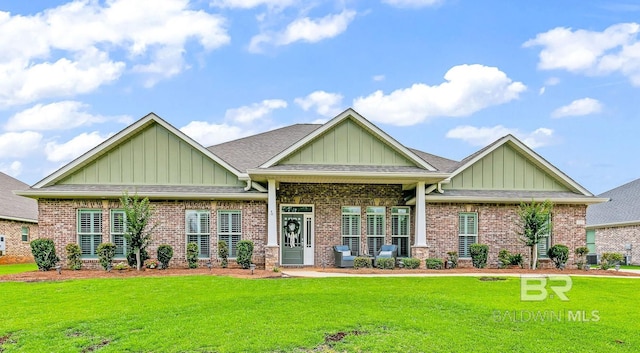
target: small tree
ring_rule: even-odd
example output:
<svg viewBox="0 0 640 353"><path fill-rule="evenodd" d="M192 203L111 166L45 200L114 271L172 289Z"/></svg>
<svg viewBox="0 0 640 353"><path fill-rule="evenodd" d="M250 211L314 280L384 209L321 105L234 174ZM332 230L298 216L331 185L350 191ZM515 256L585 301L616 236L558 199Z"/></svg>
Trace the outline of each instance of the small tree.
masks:
<svg viewBox="0 0 640 353"><path fill-rule="evenodd" d="M488 253L489 247L485 244L479 244L475 243L470 245L469 249L470 255L472 259L473 266L477 268L485 268L487 263Z"/></svg>
<svg viewBox="0 0 640 353"><path fill-rule="evenodd" d="M575 249L576 260L576 264L578 269L583 269L584 266L586 262L585 259L586 255L589 253L589 249L586 247L579 247Z"/></svg>
<svg viewBox="0 0 640 353"><path fill-rule="evenodd" d="M518 233L526 246L530 247L531 261L530 265L532 269L536 269L538 256L537 250L539 242L548 236L551 228L550 215L552 211L553 205L550 200L546 200L540 204L533 201L529 204L521 203L517 212L520 220L519 225L521 229Z"/></svg>
<svg viewBox="0 0 640 353"><path fill-rule="evenodd" d="M82 265L81 256L81 249L79 245L75 243L69 243L66 247L67 261L67 265L70 269L75 270L80 270Z"/></svg>
<svg viewBox="0 0 640 353"><path fill-rule="evenodd" d="M124 235L129 245L135 254L136 262L136 269L140 272L144 260L141 257L141 251L147 247L151 239L152 232L158 225L150 223L154 210L148 198L140 200L136 194L131 198L126 190L120 200L126 216L126 230Z"/></svg>
<svg viewBox="0 0 640 353"><path fill-rule="evenodd" d="M159 261L161 265L161 269L166 269L169 267L169 263L170 261L173 256L173 249L170 245L166 244L163 244L158 247L157 254L158 261Z"/></svg>
<svg viewBox="0 0 640 353"><path fill-rule="evenodd" d="M102 269L108 270L111 264L111 262L115 255L116 249L116 245L112 243L108 242L99 244L96 251L99 259L100 265L104 268Z"/></svg>
<svg viewBox="0 0 640 353"><path fill-rule="evenodd" d="M243 267L241 268L247 269L249 268L252 260L253 250L254 246L252 241L248 240L242 240L238 242L237 251L237 263Z"/></svg>
<svg viewBox="0 0 640 353"><path fill-rule="evenodd" d="M548 249L547 254L554 263L557 268L563 268L568 260L569 250L567 246L560 244L556 244Z"/></svg>
<svg viewBox="0 0 640 353"><path fill-rule="evenodd" d="M448 252L447 253L448 257L448 261L451 261L451 268L457 268L458 263L458 259L459 257L457 251L450 251Z"/></svg>
<svg viewBox="0 0 640 353"><path fill-rule="evenodd" d="M197 243L193 242L189 242L187 245L187 257L188 267L192 269L193 269L197 268L198 264L198 258L199 248Z"/></svg>
<svg viewBox="0 0 640 353"><path fill-rule="evenodd" d="M226 241L219 241L218 244L218 256L221 262L222 269L223 268L227 268L228 264L228 261L229 249Z"/></svg>
<svg viewBox="0 0 640 353"><path fill-rule="evenodd" d="M52 239L43 238L34 240L30 243L32 254L38 267L39 271L47 271L56 266L56 264L59 260L59 258L56 254L55 249L55 245Z"/></svg>

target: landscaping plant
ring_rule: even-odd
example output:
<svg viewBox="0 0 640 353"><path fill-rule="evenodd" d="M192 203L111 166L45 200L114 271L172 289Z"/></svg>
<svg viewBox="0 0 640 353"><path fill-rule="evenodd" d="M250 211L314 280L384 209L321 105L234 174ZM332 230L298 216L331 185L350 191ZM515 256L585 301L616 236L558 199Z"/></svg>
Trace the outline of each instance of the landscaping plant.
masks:
<svg viewBox="0 0 640 353"><path fill-rule="evenodd" d="M530 265L532 269L536 269L537 265L538 255L537 251L539 242L543 239L549 236L551 228L550 216L554 205L548 200L540 203L533 201L529 204L521 203L518 209L519 223L520 230L518 233L526 246L530 247L531 261Z"/></svg>
<svg viewBox="0 0 640 353"><path fill-rule="evenodd" d="M354 258L354 269L367 268L371 268L372 266L372 262L371 258L359 256Z"/></svg>
<svg viewBox="0 0 640 353"><path fill-rule="evenodd" d="M547 254L554 263L557 268L564 268L568 259L569 253L569 248L566 246L561 244L557 244L552 246L548 249Z"/></svg>
<svg viewBox="0 0 640 353"><path fill-rule="evenodd" d="M409 269L415 269L419 268L421 260L417 258L412 258L404 258L401 260L404 268Z"/></svg>
<svg viewBox="0 0 640 353"><path fill-rule="evenodd" d="M80 270L82 265L81 256L81 250L80 246L76 243L70 243L65 247L67 258L67 265L69 269L74 270Z"/></svg>
<svg viewBox="0 0 640 353"><path fill-rule="evenodd" d="M395 266L395 259L393 258L378 258L376 261L376 267L380 269L393 269Z"/></svg>
<svg viewBox="0 0 640 353"><path fill-rule="evenodd" d="M55 267L59 259L55 251L55 245L52 239L44 238L34 240L30 243L32 254L37 265L40 271L47 271Z"/></svg>
<svg viewBox="0 0 640 353"><path fill-rule="evenodd" d="M448 261L451 261L451 268L457 268L458 264L458 255L457 251L451 251L447 252L448 257Z"/></svg>
<svg viewBox="0 0 640 353"><path fill-rule="evenodd" d="M127 253L126 256L127 261L128 265L132 268L137 268L137 256L135 252L135 250L130 248ZM140 259L144 265L146 260L150 259L150 256L146 248L142 248L144 249L140 249Z"/></svg>
<svg viewBox="0 0 640 353"><path fill-rule="evenodd" d="M187 244L187 257L188 267L192 269L194 269L198 267L198 255L199 251L198 244L194 242L191 242Z"/></svg>
<svg viewBox="0 0 640 353"><path fill-rule="evenodd" d="M140 271L144 260L141 255L142 250L146 248L150 241L153 230L157 227L157 223L150 223L154 211L148 198L140 200L136 194L131 198L126 191L120 199L126 218L126 230L124 235L129 246L135 254L136 262L136 269Z"/></svg>
<svg viewBox="0 0 640 353"><path fill-rule="evenodd" d="M251 266L253 251L254 246L252 241L248 240L242 240L238 242L237 262L243 269L247 269Z"/></svg>
<svg viewBox="0 0 640 353"><path fill-rule="evenodd" d="M226 241L219 241L218 244L218 257L220 260L222 269L223 268L227 268L228 264L228 261L229 249Z"/></svg>
<svg viewBox="0 0 640 353"><path fill-rule="evenodd" d="M157 255L158 260L160 263L160 269L166 269L169 267L169 263L173 256L173 249L170 245L166 244L163 244L158 246Z"/></svg>
<svg viewBox="0 0 640 353"><path fill-rule="evenodd" d="M435 258L427 258L429 259L425 259L425 267L428 269L442 269L443 267L443 260Z"/></svg>
<svg viewBox="0 0 640 353"><path fill-rule="evenodd" d="M610 268L620 264L623 260L623 255L620 253L606 252L601 255L600 263L601 267L601 269L606 270Z"/></svg>
<svg viewBox="0 0 640 353"><path fill-rule="evenodd" d="M488 253L488 249L489 249L488 245L484 244L479 244L471 244L469 248L470 254L472 261L473 266L477 268L485 268L487 263Z"/></svg>
<svg viewBox="0 0 640 353"><path fill-rule="evenodd" d="M583 269L583 268L586 263L585 258L588 253L589 253L589 249L586 247L579 247L575 249L576 260L575 264L576 264L578 269Z"/></svg>
<svg viewBox="0 0 640 353"><path fill-rule="evenodd" d="M99 260L100 265L102 266L104 270L108 270L110 266L111 262L115 255L116 245L112 243L108 242L106 243L102 243L98 245L97 249L97 253Z"/></svg>

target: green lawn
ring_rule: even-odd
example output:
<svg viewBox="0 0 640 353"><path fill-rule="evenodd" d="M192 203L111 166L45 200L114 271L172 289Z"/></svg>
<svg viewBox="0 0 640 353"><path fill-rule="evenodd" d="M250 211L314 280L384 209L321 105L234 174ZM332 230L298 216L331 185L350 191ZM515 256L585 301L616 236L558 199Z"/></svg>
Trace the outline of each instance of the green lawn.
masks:
<svg viewBox="0 0 640 353"><path fill-rule="evenodd" d="M569 301L561 301L557 296L538 302L520 301L520 279L515 277L497 281L481 281L474 277L405 278L243 279L206 276L183 276L26 283L10 282L0 283L0 349L3 353L22 352L342 352L632 352L640 351L640 311L637 306L640 279L573 278L573 287L567 294ZM326 336L338 337L340 332L348 333L341 341L327 343Z"/></svg>
<svg viewBox="0 0 640 353"><path fill-rule="evenodd" d="M12 274L31 271L35 271L39 269L35 263L25 263L23 264L0 265L0 275Z"/></svg>

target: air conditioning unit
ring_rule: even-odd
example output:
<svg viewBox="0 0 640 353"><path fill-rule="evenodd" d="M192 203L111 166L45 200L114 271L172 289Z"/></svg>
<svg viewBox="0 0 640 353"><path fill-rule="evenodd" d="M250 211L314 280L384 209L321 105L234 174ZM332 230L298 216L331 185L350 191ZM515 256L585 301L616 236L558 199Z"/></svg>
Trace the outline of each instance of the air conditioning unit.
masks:
<svg viewBox="0 0 640 353"><path fill-rule="evenodd" d="M589 265L597 265L599 262L599 256L596 254L590 254L586 255L586 263Z"/></svg>

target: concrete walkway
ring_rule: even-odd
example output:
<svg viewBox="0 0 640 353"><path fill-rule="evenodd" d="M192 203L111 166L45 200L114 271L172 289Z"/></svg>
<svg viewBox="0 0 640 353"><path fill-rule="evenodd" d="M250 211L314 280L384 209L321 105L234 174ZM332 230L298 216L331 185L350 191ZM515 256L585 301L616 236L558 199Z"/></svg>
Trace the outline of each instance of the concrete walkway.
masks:
<svg viewBox="0 0 640 353"><path fill-rule="evenodd" d="M351 273L301 269L286 269L282 271L283 276L292 277L317 278L355 277L458 277L462 276L473 277L509 277L532 276L538 275L534 273L511 273L507 272L503 273L490 272L484 273L473 272L465 273L448 273L444 271L441 273L401 273L389 271L388 273L370 274L372 273ZM616 275L614 270L611 275L591 274L585 271L585 274L569 274L570 276L591 277L625 278L640 279L640 276L624 276ZM620 272L632 272L640 275L640 270L620 270ZM541 276L548 275L541 272ZM555 275L562 275L560 274L552 274Z"/></svg>

